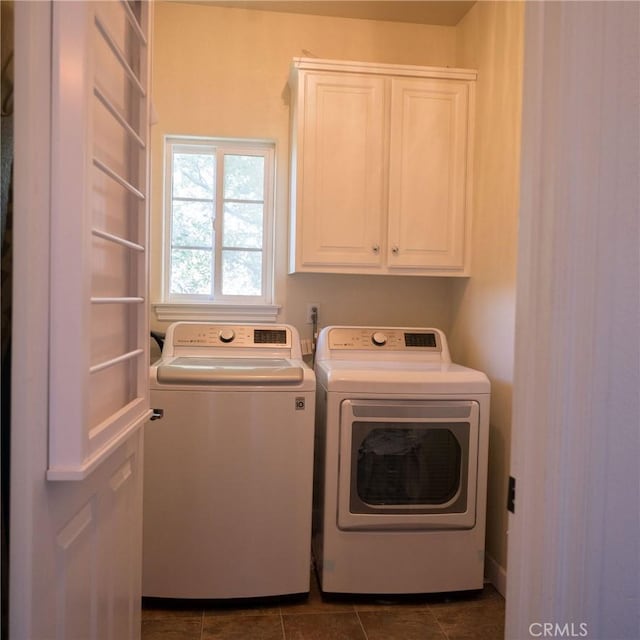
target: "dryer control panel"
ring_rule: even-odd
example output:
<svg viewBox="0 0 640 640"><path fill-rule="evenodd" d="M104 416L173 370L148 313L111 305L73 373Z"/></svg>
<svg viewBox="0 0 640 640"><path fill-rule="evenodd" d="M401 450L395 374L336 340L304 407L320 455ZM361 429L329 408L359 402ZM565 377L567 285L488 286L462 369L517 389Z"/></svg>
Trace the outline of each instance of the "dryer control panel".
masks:
<svg viewBox="0 0 640 640"><path fill-rule="evenodd" d="M389 351L400 351L415 350L437 352L442 352L442 342L440 330L430 329L372 328L360 327L335 327L328 330L328 349L333 350L366 350L377 349Z"/></svg>

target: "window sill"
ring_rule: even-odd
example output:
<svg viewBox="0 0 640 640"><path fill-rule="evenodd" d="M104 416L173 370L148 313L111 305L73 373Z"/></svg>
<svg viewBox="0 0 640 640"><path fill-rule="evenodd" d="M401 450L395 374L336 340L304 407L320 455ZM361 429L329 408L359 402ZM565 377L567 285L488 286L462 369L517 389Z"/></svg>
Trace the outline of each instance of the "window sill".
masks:
<svg viewBox="0 0 640 640"><path fill-rule="evenodd" d="M280 305L238 305L199 303L166 303L151 303L158 321L191 321L271 323L276 322Z"/></svg>

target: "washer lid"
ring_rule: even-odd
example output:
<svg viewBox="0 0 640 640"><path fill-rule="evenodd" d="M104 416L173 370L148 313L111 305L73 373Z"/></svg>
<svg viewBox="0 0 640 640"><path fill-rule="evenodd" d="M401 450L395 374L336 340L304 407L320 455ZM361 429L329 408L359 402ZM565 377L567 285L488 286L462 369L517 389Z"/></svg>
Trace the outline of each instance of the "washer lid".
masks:
<svg viewBox="0 0 640 640"><path fill-rule="evenodd" d="M285 359L274 358L195 357L178 357L160 364L157 368L157 381L162 384L177 384L206 385L227 384L238 385L249 384L258 385L301 384L304 378L304 372L303 367Z"/></svg>

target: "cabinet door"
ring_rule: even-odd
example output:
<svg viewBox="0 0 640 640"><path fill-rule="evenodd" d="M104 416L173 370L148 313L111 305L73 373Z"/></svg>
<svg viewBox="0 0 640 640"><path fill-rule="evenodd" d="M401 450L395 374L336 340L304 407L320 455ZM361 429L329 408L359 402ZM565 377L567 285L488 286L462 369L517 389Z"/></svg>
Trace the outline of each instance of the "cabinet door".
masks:
<svg viewBox="0 0 640 640"><path fill-rule="evenodd" d="M303 75L300 140L302 157L297 178L298 200L298 241L302 249L297 261L304 267L314 265L376 267L381 264L383 233L385 146L385 78L352 74L308 73Z"/></svg>
<svg viewBox="0 0 640 640"><path fill-rule="evenodd" d="M388 263L390 267L463 270L465 266L465 237L467 198L467 175L469 120L469 87L468 83L434 79L410 79L394 78L392 82L389 193L389 230Z"/></svg>

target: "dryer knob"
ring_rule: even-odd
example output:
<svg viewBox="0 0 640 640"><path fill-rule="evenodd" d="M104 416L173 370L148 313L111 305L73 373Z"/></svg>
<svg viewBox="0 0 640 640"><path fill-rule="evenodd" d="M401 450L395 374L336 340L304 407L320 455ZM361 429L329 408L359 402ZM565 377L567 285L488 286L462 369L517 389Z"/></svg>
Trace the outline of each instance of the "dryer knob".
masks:
<svg viewBox="0 0 640 640"><path fill-rule="evenodd" d="M379 346L384 346L387 342L387 337L384 333L380 332L375 332L372 336L372 341L374 345Z"/></svg>
<svg viewBox="0 0 640 640"><path fill-rule="evenodd" d="M225 343L229 343L233 341L235 337L235 333L233 329L227 328L229 329L222 329L219 333L219 338L221 342Z"/></svg>

